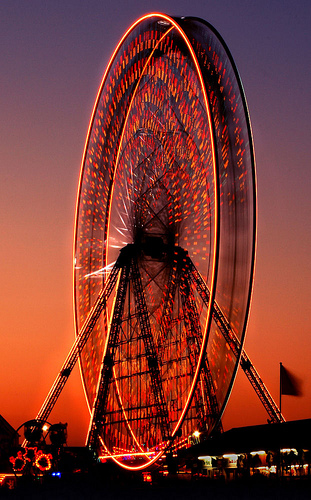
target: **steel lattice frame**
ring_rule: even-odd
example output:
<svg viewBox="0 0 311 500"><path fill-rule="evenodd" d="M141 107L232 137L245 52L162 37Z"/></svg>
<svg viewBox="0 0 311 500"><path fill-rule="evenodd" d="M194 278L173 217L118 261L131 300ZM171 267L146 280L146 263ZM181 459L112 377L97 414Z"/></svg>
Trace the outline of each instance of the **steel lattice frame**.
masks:
<svg viewBox="0 0 311 500"><path fill-rule="evenodd" d="M78 357L91 416L88 445L126 467L140 470L152 464L171 446L183 446L195 429L208 434L221 425L220 420L232 388L239 361L273 421L282 421L282 416L243 349L253 278L256 232L256 199L255 172L251 130L244 93L235 65L227 47L215 29L204 21L194 18L174 18L161 14L149 14L136 21L125 34L114 52L102 81L92 115L82 163L76 216L74 285L77 339L37 418L47 418Z"/></svg>

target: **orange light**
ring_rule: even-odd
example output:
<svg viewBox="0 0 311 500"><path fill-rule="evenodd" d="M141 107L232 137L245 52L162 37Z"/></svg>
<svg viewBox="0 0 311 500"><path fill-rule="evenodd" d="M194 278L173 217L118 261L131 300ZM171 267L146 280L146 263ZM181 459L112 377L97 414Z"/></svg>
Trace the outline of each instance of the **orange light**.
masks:
<svg viewBox="0 0 311 500"><path fill-rule="evenodd" d="M110 458L112 459L116 459L120 458L123 459L129 457L149 456L153 456L157 453L155 452L128 452L130 453L114 454L103 455L99 456L100 461L101 460L105 460Z"/></svg>

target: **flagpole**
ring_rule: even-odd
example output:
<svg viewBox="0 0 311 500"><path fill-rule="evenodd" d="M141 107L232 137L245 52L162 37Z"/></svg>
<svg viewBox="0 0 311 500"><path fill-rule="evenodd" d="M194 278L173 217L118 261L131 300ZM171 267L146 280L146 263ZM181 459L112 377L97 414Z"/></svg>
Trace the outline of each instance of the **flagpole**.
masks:
<svg viewBox="0 0 311 500"><path fill-rule="evenodd" d="M282 411L281 406L282 390L282 362L280 362L280 385L279 389L280 389L279 400L279 404L280 414Z"/></svg>
<svg viewBox="0 0 311 500"><path fill-rule="evenodd" d="M280 362L280 366L279 375L280 379L279 386L279 405L280 413L282 412L281 407L282 389L282 362ZM279 432L278 455L278 477L280 476L281 472L281 453L280 438L280 434Z"/></svg>

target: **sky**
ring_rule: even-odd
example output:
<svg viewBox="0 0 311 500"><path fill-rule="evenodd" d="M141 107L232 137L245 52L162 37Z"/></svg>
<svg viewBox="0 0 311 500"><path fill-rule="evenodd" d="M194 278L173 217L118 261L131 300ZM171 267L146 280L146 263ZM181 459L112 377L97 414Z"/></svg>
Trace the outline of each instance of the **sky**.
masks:
<svg viewBox="0 0 311 500"><path fill-rule="evenodd" d="M72 276L72 249L76 196L81 161L89 120L102 75L116 45L131 23L146 12L161 12L171 15L200 17L211 23L225 40L237 65L245 90L253 129L257 170L258 194L258 243L253 297L245 345L246 351L275 400L279 402L279 362L302 380L303 397L282 396L282 410L287 420L311 418L311 212L310 123L311 101L311 4L309 0L191 0L136 0L87 0L11 0L0 4L0 219L1 235L0 258L0 284L1 343L0 356L0 413L15 428L36 415L74 340ZM68 445L83 445L88 424L88 414L78 368L76 366L49 419L52 423L68 422ZM267 415L244 373L240 369L223 418L224 428L267 423Z"/></svg>

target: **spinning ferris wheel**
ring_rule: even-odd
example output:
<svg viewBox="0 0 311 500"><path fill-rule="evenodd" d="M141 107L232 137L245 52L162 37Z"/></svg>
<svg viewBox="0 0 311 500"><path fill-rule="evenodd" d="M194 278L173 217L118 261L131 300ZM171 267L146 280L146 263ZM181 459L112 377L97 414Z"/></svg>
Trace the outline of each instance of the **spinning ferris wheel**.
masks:
<svg viewBox="0 0 311 500"><path fill-rule="evenodd" d="M241 83L231 55L222 39L211 25L197 18L172 18L162 14L149 14L136 21L122 38L111 59L101 84L90 123L81 170L76 217L74 284L76 327L76 340L37 418L43 420L47 419L78 357L91 416L87 442L100 455L110 457L124 467L142 469L157 461L168 448L183 446L195 429L208 435L221 426L221 417L229 397L240 363L273 421L283 421L282 416L243 348L253 279L256 225L256 196L253 146L247 107Z"/></svg>

